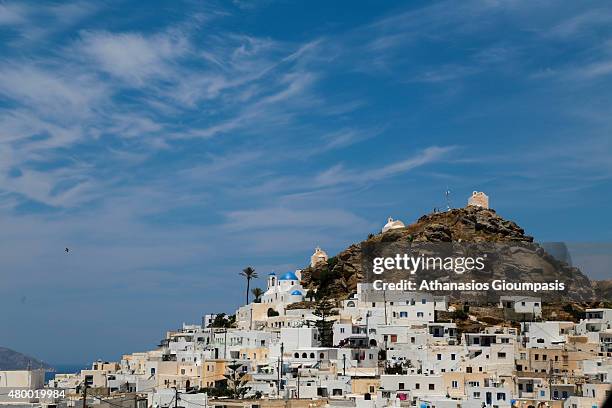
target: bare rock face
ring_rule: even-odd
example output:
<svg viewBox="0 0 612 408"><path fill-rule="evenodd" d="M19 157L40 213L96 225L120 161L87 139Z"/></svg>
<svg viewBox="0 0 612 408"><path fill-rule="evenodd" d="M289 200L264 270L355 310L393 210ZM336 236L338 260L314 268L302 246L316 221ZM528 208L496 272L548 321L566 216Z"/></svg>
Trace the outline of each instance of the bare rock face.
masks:
<svg viewBox="0 0 612 408"><path fill-rule="evenodd" d="M309 289L315 289L323 294L339 299L344 299L356 291L356 284L364 279L364 272L362 266L362 244L393 243L409 242L413 243L428 242L507 244L507 249L494 255L499 258L495 269L487 275L487 279L504 279L512 281L553 281L558 280L566 283L568 289L562 293L556 292L541 292L536 294L549 301L557 300L590 301L598 300L598 296L604 294L609 297L612 291L609 286L594 286L580 270L555 259L537 244L533 244L533 238L514 222L500 217L494 210L471 206L423 216L411 225L372 236L367 240L359 244L354 244L330 259L327 263L307 268L302 271L302 284ZM450 279L448 274L437 276L427 276L426 279ZM459 279L467 281L475 277L467 273Z"/></svg>
<svg viewBox="0 0 612 408"><path fill-rule="evenodd" d="M594 292L595 290L596 301L603 303L599 306L604 307L612 307L612 280L600 280L598 281L593 281L591 282Z"/></svg>

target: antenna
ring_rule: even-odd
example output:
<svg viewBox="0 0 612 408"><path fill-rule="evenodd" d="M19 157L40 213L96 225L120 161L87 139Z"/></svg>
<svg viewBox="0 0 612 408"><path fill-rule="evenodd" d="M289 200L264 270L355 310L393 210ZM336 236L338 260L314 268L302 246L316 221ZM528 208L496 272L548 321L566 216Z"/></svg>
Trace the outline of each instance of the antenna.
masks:
<svg viewBox="0 0 612 408"><path fill-rule="evenodd" d="M447 188L444 193L446 203L447 211L451 210L451 190L450 190L447 185Z"/></svg>

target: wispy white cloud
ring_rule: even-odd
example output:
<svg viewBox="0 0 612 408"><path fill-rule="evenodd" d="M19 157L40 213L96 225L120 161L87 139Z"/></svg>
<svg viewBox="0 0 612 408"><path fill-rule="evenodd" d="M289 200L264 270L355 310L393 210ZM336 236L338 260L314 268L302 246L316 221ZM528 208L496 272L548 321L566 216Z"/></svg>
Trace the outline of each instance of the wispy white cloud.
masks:
<svg viewBox="0 0 612 408"><path fill-rule="evenodd" d="M86 72L67 72L60 70L51 70L31 64L15 63L0 65L0 94L24 107L36 110L44 115L52 115L56 118L63 118L86 115L91 112L93 105L101 101L107 94L107 87Z"/></svg>
<svg viewBox="0 0 612 408"><path fill-rule="evenodd" d="M329 186L347 183L367 183L382 180L411 170L431 163L438 162L448 156L449 153L454 150L454 147L443 147L433 146L425 149L421 152L406 159L389 164L380 167L367 170L351 170L347 169L341 164L336 165L318 174L315 179L316 186Z"/></svg>
<svg viewBox="0 0 612 408"><path fill-rule="evenodd" d="M609 25L612 21L612 11L608 8L598 8L596 9L590 9L571 16L555 24L551 29L544 32L544 36L565 38L585 35L588 33L592 33L599 27L603 25Z"/></svg>
<svg viewBox="0 0 612 408"><path fill-rule="evenodd" d="M184 36L171 33L166 33L147 37L140 33L129 33L89 32L81 32L80 52L85 56L90 57L93 63L102 70L125 81L130 85L143 85L147 80L156 79L163 79L176 74L172 66L173 60L189 51L190 43Z"/></svg>
<svg viewBox="0 0 612 408"><path fill-rule="evenodd" d="M2 3L0 6L0 25L12 26L22 24L26 22L27 20L28 9L25 5L17 3Z"/></svg>
<svg viewBox="0 0 612 408"><path fill-rule="evenodd" d="M262 208L264 209L233 211L226 214L228 221L224 228L232 230L267 229L272 229L281 227L290 228L343 228L367 224L364 220L347 211L336 209L318 209L314 210L282 208Z"/></svg>

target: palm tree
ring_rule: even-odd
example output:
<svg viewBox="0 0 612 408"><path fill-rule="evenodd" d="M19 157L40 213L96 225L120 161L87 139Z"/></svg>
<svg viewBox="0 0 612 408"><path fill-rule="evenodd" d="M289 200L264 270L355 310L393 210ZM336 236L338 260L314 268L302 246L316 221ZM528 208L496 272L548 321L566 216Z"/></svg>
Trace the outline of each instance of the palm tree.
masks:
<svg viewBox="0 0 612 408"><path fill-rule="evenodd" d="M254 301L256 303L259 301L264 292L261 288L257 287L251 290L251 292L255 298Z"/></svg>
<svg viewBox="0 0 612 408"><path fill-rule="evenodd" d="M247 281L246 296L246 304L250 303L249 302L250 282L251 279L254 279L258 277L258 276L253 267L247 266L241 273L240 271L240 275L245 277Z"/></svg>

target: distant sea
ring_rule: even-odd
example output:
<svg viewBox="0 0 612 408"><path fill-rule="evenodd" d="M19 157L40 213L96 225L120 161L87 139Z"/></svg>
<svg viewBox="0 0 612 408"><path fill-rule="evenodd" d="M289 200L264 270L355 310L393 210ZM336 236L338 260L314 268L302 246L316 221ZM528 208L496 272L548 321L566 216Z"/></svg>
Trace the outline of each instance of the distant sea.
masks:
<svg viewBox="0 0 612 408"><path fill-rule="evenodd" d="M56 370L52 372L45 372L45 382L52 380L56 374L67 374L80 372L80 370L90 368L89 364L65 364L67 365L58 364L53 366Z"/></svg>

